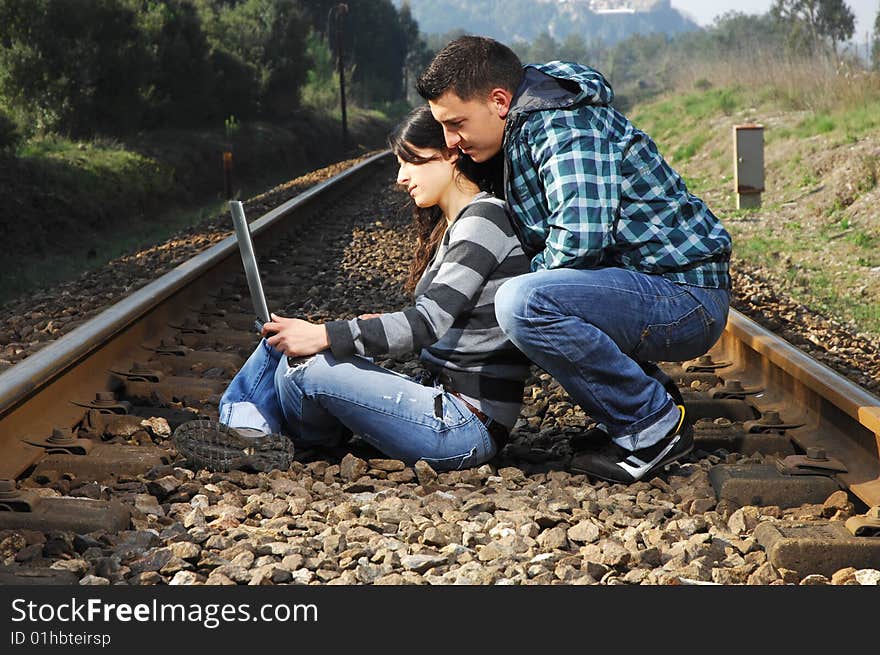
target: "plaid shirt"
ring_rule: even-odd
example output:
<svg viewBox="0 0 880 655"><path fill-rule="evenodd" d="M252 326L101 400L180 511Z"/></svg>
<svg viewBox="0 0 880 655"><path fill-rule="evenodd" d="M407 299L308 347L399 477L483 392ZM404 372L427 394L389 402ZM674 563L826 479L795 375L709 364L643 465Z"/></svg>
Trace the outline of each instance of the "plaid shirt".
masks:
<svg viewBox="0 0 880 655"><path fill-rule="evenodd" d="M728 264L731 250L731 238L703 201L690 193L679 175L663 159L651 138L610 105L614 95L603 75L590 68L565 61L525 67L525 78L513 102L505 130L505 191L524 249L532 257L531 269L619 267L649 274L660 274L676 282L715 288L730 288Z"/></svg>

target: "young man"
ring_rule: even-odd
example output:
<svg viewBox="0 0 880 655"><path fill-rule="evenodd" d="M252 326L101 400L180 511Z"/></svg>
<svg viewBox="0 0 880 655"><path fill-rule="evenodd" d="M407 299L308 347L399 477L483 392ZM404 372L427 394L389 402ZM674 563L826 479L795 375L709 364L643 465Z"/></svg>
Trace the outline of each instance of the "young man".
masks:
<svg viewBox="0 0 880 655"><path fill-rule="evenodd" d="M731 238L702 200L690 194L681 178L660 155L653 141L612 106L613 90L601 74L588 67L562 61L524 67L505 45L484 37L465 36L450 43L438 53L418 81L419 93L429 102L433 115L443 126L448 147L457 147L478 163L504 152L504 192L521 242L531 261L531 273L507 281L495 297L497 319L506 334L530 359L552 375L591 417L601 424L611 439L572 460L572 469L602 479L628 483L641 479L692 450L693 432L677 392L653 362L687 360L705 353L718 339L726 323L729 304Z"/></svg>

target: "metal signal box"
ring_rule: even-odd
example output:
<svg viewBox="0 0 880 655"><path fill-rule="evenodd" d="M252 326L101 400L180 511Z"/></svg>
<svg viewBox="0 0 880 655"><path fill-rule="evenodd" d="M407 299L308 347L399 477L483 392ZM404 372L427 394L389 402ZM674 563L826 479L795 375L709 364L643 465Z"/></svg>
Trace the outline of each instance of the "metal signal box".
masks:
<svg viewBox="0 0 880 655"><path fill-rule="evenodd" d="M761 207L761 195L765 189L764 166L764 126L756 124L734 125L734 183L737 202L737 209L752 209Z"/></svg>

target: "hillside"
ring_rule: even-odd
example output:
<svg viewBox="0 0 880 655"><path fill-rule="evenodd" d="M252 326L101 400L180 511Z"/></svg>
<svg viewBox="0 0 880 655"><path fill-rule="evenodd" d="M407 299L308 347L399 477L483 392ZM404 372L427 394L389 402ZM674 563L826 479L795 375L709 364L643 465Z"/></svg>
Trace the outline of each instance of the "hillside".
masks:
<svg viewBox="0 0 880 655"><path fill-rule="evenodd" d="M792 97L784 97L766 88L749 92L736 85L714 87L705 79L699 81L696 89L635 107L629 114L634 123L654 137L665 156L686 179L691 190L706 200L734 238L733 271L761 277L771 281L780 292L847 325L852 332L880 337L880 216L876 209L880 202L880 104L867 95L857 96L866 89L875 91L879 82L874 75L843 81L855 99L824 107L792 107ZM765 157L766 187L761 210L736 211L733 184L733 125L757 121L765 126Z"/></svg>
<svg viewBox="0 0 880 655"><path fill-rule="evenodd" d="M7 210L0 218L0 229L5 243L4 260L0 268L0 304L35 288L47 287L95 268L120 255L159 242L178 229L219 212L225 202L221 152L233 151L232 191L246 198L271 186L359 151L382 146L391 124L386 116L358 109L349 115L351 141L347 150L341 142L339 122L332 117L304 111L287 126L250 122L229 136L217 130L169 130L144 133L125 142L106 139L78 142L54 136L34 138L15 155L0 152L0 195L7 199Z"/></svg>
<svg viewBox="0 0 880 655"><path fill-rule="evenodd" d="M608 46L635 34L646 34L660 32L670 34L700 29L698 25L671 7L668 0L526 0L449 0L439 3L434 0L395 0L397 7L407 1L422 32L428 34L443 34L455 30L463 30L468 33L485 35L507 42L518 40L530 41L545 31L558 41L574 32L588 42L600 40Z"/></svg>

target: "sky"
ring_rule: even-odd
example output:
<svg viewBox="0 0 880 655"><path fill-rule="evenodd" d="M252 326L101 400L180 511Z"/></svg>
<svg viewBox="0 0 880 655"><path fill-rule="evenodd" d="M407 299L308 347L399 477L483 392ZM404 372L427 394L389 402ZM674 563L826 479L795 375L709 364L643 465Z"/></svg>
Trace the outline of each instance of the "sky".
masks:
<svg viewBox="0 0 880 655"><path fill-rule="evenodd" d="M718 15L734 10L742 12L760 14L767 12L772 4L772 0L712 0L708 2L704 0L671 0L672 6L689 15L701 25L708 25ZM856 32L854 38L857 42L862 42L866 31L872 32L874 21L878 11L879 0L845 0L856 17Z"/></svg>

